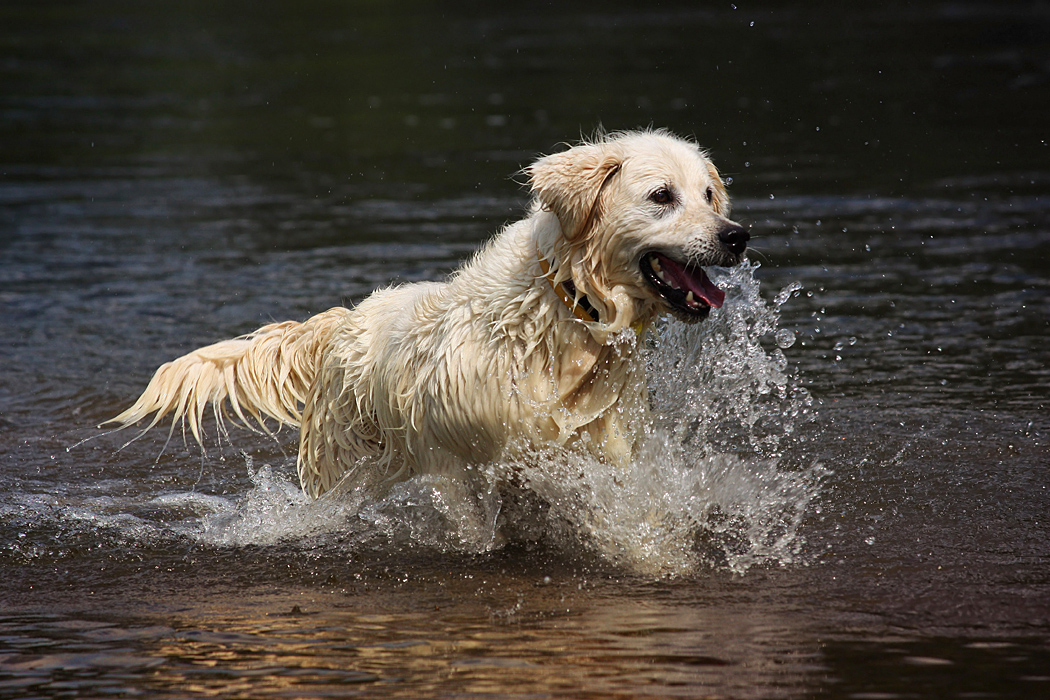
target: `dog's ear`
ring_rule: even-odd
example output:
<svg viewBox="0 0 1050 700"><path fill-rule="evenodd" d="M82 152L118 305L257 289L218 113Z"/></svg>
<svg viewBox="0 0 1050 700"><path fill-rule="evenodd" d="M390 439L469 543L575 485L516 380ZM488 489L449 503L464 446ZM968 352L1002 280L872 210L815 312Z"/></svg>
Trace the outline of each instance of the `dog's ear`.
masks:
<svg viewBox="0 0 1050 700"><path fill-rule="evenodd" d="M532 191L543 207L555 213L567 238L572 240L583 234L600 214L600 194L603 187L620 168L620 161L612 156L601 144L584 144L560 153L542 157L525 170L530 179Z"/></svg>
<svg viewBox="0 0 1050 700"><path fill-rule="evenodd" d="M729 197L722 179L716 167L708 160L707 167L713 183L714 197L712 202L712 206L716 213L726 217L730 215L731 206Z"/></svg>

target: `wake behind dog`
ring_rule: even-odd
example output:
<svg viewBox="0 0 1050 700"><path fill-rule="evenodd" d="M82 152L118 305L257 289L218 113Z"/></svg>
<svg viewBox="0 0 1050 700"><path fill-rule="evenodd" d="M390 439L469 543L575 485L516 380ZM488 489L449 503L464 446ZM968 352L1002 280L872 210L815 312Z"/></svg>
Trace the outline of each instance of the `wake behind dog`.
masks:
<svg viewBox="0 0 1050 700"><path fill-rule="evenodd" d="M125 427L151 417L147 431L170 414L173 425L184 421L199 442L209 405L219 425L231 413L247 424L271 419L300 429L298 472L303 490L314 498L332 489L343 477L365 470L391 482L426 473L468 480L472 468L533 450L579 450L611 465L628 464L645 434L649 410L644 361L637 340L659 314L671 314L684 322L700 322L724 302L724 293L707 277L704 266L733 266L743 259L749 232L729 219L730 202L716 168L697 145L661 131L616 133L542 158L526 169L534 197L526 217L501 231L445 282L409 284L378 290L354 308L334 308L304 321L270 324L249 335L201 348L160 367L137 402L110 422Z"/></svg>

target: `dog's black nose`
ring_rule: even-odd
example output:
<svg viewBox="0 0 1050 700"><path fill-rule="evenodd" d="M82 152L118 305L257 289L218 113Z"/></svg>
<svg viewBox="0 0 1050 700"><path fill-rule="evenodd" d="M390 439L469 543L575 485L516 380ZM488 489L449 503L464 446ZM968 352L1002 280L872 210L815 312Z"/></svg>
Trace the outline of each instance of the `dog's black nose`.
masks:
<svg viewBox="0 0 1050 700"><path fill-rule="evenodd" d="M735 255L741 255L747 247L747 243L750 238L748 231L739 225L733 224L721 230L718 235L723 244Z"/></svg>

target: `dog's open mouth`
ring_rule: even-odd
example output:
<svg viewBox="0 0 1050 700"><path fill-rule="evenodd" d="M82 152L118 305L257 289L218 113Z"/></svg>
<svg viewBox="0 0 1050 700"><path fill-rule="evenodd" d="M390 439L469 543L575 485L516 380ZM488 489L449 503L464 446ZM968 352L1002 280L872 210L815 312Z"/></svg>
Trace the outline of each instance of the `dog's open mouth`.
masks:
<svg viewBox="0 0 1050 700"><path fill-rule="evenodd" d="M726 294L712 283L700 266L680 263L658 252L650 252L643 256L640 264L641 272L656 292L679 317L687 321L698 321L706 318L712 307L721 308Z"/></svg>

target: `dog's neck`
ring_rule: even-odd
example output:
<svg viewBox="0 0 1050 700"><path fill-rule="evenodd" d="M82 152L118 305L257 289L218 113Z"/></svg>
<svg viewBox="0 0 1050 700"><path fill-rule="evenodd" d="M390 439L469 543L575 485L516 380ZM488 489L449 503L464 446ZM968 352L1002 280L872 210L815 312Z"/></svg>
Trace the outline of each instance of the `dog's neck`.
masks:
<svg viewBox="0 0 1050 700"><path fill-rule="evenodd" d="M571 279L567 279L561 282L556 282L554 269L550 263L538 250L537 255L543 273L557 295L570 311L579 319L585 321L600 322L600 316L598 310L591 304L586 295L578 294L575 286Z"/></svg>

